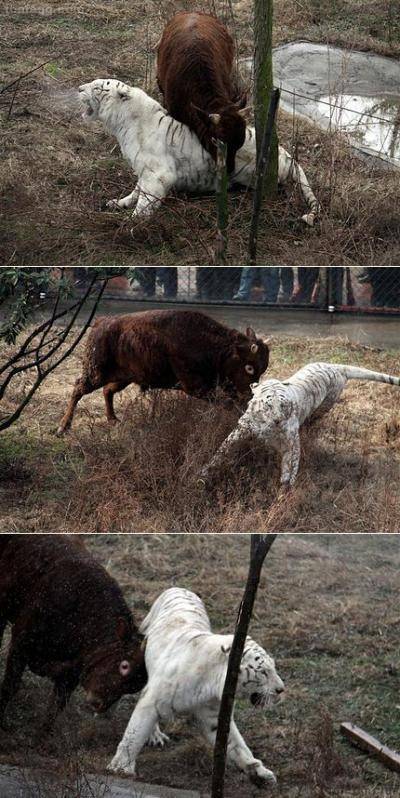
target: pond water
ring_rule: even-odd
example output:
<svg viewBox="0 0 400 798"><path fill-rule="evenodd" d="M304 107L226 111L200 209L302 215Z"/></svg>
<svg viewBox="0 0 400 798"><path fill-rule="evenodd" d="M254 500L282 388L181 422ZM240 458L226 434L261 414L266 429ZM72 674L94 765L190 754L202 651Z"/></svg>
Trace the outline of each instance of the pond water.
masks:
<svg viewBox="0 0 400 798"><path fill-rule="evenodd" d="M274 83L281 88L281 107L285 110L314 121L324 129L336 129L344 132L353 146L364 154L378 157L393 167L400 168L400 61L369 53L354 51L307 42L294 42L274 48ZM252 59L246 59L243 64L252 71Z"/></svg>

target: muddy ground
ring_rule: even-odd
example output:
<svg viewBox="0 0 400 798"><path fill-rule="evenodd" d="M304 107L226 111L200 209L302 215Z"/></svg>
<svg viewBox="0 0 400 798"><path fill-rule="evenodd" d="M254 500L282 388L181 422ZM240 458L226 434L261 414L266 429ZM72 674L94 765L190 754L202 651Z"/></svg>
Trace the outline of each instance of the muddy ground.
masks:
<svg viewBox="0 0 400 798"><path fill-rule="evenodd" d="M280 498L278 461L258 444L242 445L216 474L211 491L199 484L199 473L237 422L238 412L188 397L179 391L141 393L132 385L116 397L116 411L122 423L111 427L106 423L101 390L84 398L78 406L71 431L60 440L55 433L79 369L84 342L43 384L19 420L0 436L0 531L133 532L235 532L239 531L362 532L398 532L400 525L400 392L394 387L377 383L350 381L337 405L319 421L303 427L301 464L297 484L289 494ZM267 377L286 378L308 362L321 360L355 364L398 375L398 352L361 346L339 337L318 338L277 335L270 339L271 355ZM29 384L23 377L7 392L3 412L11 411L26 392ZM257 333L265 336L269 330L255 326Z"/></svg>
<svg viewBox="0 0 400 798"><path fill-rule="evenodd" d="M99 0L56 0L46 3L34 0L29 4L3 3L0 13L2 32L0 63L3 87L42 64L46 64L0 95L2 162L0 166L0 191L3 213L0 223L0 263L21 265L110 264L172 265L213 263L215 251L215 198L170 197L152 222L135 224L132 237L130 214L105 211L105 200L126 193L133 179L114 142L99 126L84 125L77 104L76 87L96 77L113 76L144 88L160 100L154 76L154 49L165 23L177 9L194 6L187 2L116 0L112 4ZM259 263L290 265L386 265L400 262L400 192L398 174L356 156L343 136L323 132L282 112L277 125L282 145L297 154L322 205L321 221L311 230L299 220L305 209L297 190L288 187L263 209L259 234ZM275 0L274 44L303 38L381 53L398 59L400 53L400 30L395 0L302 3L297 0ZM236 2L201 0L195 7L219 14L235 35L239 56L253 56L252 3L248 0ZM229 200L228 263L246 264L248 232L252 206L250 192L235 192Z"/></svg>
<svg viewBox="0 0 400 798"><path fill-rule="evenodd" d="M265 566L250 632L275 658L277 667L286 684L286 699L264 714L240 701L237 710L237 722L253 752L278 774L281 795L291 798L391 798L398 795L398 776L341 739L338 726L343 720L355 722L394 748L399 747L399 686L400 666L398 640L400 546L398 536L280 536L273 546ZM249 539L243 536L174 536L92 536L86 544L119 581L138 621L142 619L159 592L175 584L199 592L206 604L214 630L229 632L233 628L247 570ZM60 780L60 796L80 794L75 785L82 784L84 771L103 773L117 746L134 705L132 696L122 699L111 718L94 718L86 712L82 693L77 690L66 713L58 719L53 736L45 743L39 735L39 725L43 721L50 683L26 673L23 688L8 710L9 733L0 732L0 762L53 768ZM212 759L195 726L179 718L168 729L172 740L165 750L146 749L139 758L139 776L143 781L209 791ZM226 780L226 798L244 798L262 794L231 767ZM0 654L0 667L3 674L6 651L6 640Z"/></svg>

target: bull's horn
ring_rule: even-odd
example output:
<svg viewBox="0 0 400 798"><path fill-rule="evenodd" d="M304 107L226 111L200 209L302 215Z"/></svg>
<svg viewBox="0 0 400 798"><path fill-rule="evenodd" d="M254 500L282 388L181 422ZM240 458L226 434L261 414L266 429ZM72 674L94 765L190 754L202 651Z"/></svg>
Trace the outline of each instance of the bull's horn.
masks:
<svg viewBox="0 0 400 798"><path fill-rule="evenodd" d="M210 121L216 126L220 123L221 117L222 116L218 113L210 113L209 116Z"/></svg>
<svg viewBox="0 0 400 798"><path fill-rule="evenodd" d="M256 353L258 350L258 345L254 343L251 346L251 351L252 353Z"/></svg>
<svg viewBox="0 0 400 798"><path fill-rule="evenodd" d="M243 117L246 117L248 114L252 109L252 107L250 106L245 107L245 108L238 110L238 114Z"/></svg>

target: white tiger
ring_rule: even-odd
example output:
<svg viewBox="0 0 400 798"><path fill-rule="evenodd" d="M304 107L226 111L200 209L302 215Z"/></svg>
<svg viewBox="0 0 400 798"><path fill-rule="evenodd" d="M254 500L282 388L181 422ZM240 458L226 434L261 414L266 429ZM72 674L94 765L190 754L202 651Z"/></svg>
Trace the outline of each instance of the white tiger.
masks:
<svg viewBox="0 0 400 798"><path fill-rule="evenodd" d="M145 658L148 680L108 770L135 775L137 757L146 742L163 745L168 738L158 727L159 721L167 722L177 715L191 715L197 720L207 741L214 745L221 697L226 676L229 653L233 638L232 634L213 634L203 601L191 591L175 587L164 591L154 603L140 627L145 636ZM276 671L273 659L248 636L243 654L238 685L238 695L249 698L253 704L266 708L284 689L284 685ZM258 783L276 784L275 774L255 758L244 741L232 717L228 746L228 758L252 780Z"/></svg>
<svg viewBox="0 0 400 798"><path fill-rule="evenodd" d="M109 207L129 208L135 205L133 217L150 216L172 189L190 192L205 192L215 189L216 181L215 163L207 151L202 147L198 138L189 128L172 118L159 103L150 97L141 89L129 86L115 79L97 79L79 87L80 98L85 107L84 118L91 121L100 120L108 131L116 136L123 155L129 162L138 181L132 193L120 199L113 199L108 202ZM311 227L320 209L303 170L283 148L279 146L279 182L284 184L290 177L300 186L304 199L311 210L301 218ZM256 158L255 128L247 127L245 145L236 153L236 169L230 176L230 183L253 186Z"/></svg>
<svg viewBox="0 0 400 798"><path fill-rule="evenodd" d="M221 463L225 455L235 442L250 436L254 436L273 449L279 452L282 458L281 471L281 485L286 486L293 486L299 469L300 453L299 428L307 418L325 413L335 404L348 380L353 379L377 381L399 386L400 378L352 366L320 362L308 364L286 380L269 379L251 386L253 395L245 412L232 432L222 444L209 464L201 471L201 480L208 480L212 469Z"/></svg>

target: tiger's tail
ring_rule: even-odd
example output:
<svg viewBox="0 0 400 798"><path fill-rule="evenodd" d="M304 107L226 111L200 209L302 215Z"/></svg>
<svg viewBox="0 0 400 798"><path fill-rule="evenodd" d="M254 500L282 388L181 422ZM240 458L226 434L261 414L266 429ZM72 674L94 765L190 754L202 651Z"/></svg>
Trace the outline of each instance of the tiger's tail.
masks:
<svg viewBox="0 0 400 798"><path fill-rule="evenodd" d="M346 377L348 379L352 379L372 381L382 382L388 384L398 386L400 387L400 377L395 376L373 371L365 368L347 365L339 365L338 367Z"/></svg>

